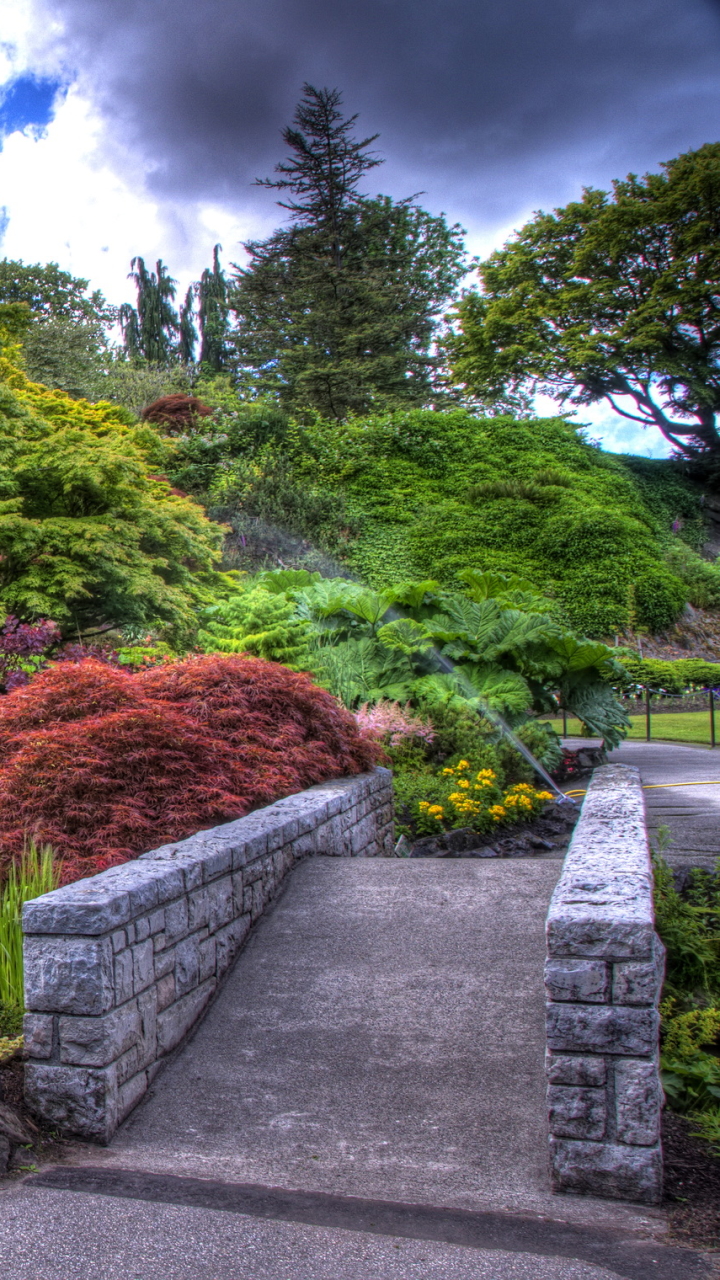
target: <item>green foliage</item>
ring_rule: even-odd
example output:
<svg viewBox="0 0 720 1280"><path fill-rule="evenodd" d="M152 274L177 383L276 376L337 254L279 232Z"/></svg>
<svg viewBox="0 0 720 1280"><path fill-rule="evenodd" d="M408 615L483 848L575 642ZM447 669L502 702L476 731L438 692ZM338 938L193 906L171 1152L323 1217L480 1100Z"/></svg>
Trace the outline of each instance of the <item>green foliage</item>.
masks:
<svg viewBox="0 0 720 1280"><path fill-rule="evenodd" d="M678 694L697 688L702 689L720 684L720 668L719 664L691 658L671 661L655 659L641 659L636 656L623 656L618 659L631 681L657 691Z"/></svg>
<svg viewBox="0 0 720 1280"><path fill-rule="evenodd" d="M661 1062L663 1086L671 1106L676 1110L691 1113L713 1112L720 1102L720 906L720 873L713 876L699 869L692 872L689 888L681 895L675 888L671 869L659 854L654 854L656 928L667 949L666 979L662 1006L662 1039ZM659 830L661 848L668 842L667 827Z"/></svg>
<svg viewBox="0 0 720 1280"><path fill-rule="evenodd" d="M176 293L176 283L161 260L156 261L156 271L148 271L142 257L132 258L130 276L135 283L137 298L136 307L126 303L120 307L119 316L126 355L132 361L139 359L162 367L172 364L177 360L180 325L178 316L173 305Z"/></svg>
<svg viewBox="0 0 720 1280"><path fill-rule="evenodd" d="M168 454L157 434L146 427L129 426L126 411L104 404L94 406L33 384L5 361L0 361L0 415L0 605L21 618L52 617L68 632L95 630L128 623L146 624L154 619L179 636L194 629L196 605L208 597L203 581L218 557L221 530L209 522L195 502L174 495L168 484L149 471Z"/></svg>
<svg viewBox="0 0 720 1280"><path fill-rule="evenodd" d="M538 598L528 583L499 575L468 574L467 589L477 600L460 591L442 591L434 581L404 582L377 592L345 579L322 579L319 575L281 570L249 579L239 595L218 607L221 626L207 625L201 639L206 649L234 646L236 651L263 641L263 656L276 658L295 644L308 646L310 666L319 681L351 708L388 699L429 709L447 705L491 715L498 713L519 726L533 712L555 709L557 690L567 709L581 716L588 728L614 746L624 734L628 721L610 686L623 674L606 645L581 641L534 608ZM305 627L304 638L288 630L301 623ZM546 749L552 752L546 729L542 731ZM279 660L303 661L298 655Z"/></svg>
<svg viewBox="0 0 720 1280"><path fill-rule="evenodd" d="M305 415L317 412L334 422L378 404L425 403L431 393L436 360L431 350L435 321L466 271L461 231L406 200L398 203L382 195L371 200L356 189L364 173L380 163L368 150L374 139L355 140L353 133L355 118L343 118L340 93L306 85L292 125L283 135L290 152L289 160L276 166L279 177L259 184L290 193L283 205L290 212L291 224L263 241L246 243L250 266L238 268L227 298L236 323L231 335L237 354L236 376L249 395L272 395L285 407Z"/></svg>
<svg viewBox="0 0 720 1280"><path fill-rule="evenodd" d="M284 664L292 670L308 670L311 664L308 642L309 624L297 616L295 604L277 592L273 593L260 585L254 585L218 605L206 610L203 616L203 624L198 634L198 646L205 652L245 653Z"/></svg>
<svg viewBox="0 0 720 1280"><path fill-rule="evenodd" d="M23 903L50 891L58 886L60 877L59 868L55 863L52 849L46 845L39 848L31 840L18 862L11 864L8 874L0 889L0 1038L20 1034L24 996L23 987L23 945L21 921Z"/></svg>
<svg viewBox="0 0 720 1280"><path fill-rule="evenodd" d="M457 310L458 329L447 337L455 376L474 395L487 402L537 388L572 404L588 404L605 398L615 408L647 426L658 428L671 443L692 456L716 457L720 452L717 415L720 410L720 327L717 316L716 295L720 256L716 232L720 213L720 144L713 142L662 165L662 172L613 183L613 194L587 188L580 200L549 213L539 212L502 248L479 267L483 293L466 293Z"/></svg>
<svg viewBox="0 0 720 1280"><path fill-rule="evenodd" d="M200 494L246 535L250 519L260 517L307 540L339 559L373 588L407 579L434 579L449 587L458 586L465 571L510 575L522 601L522 581L532 582L545 612L586 634L607 638L636 626L661 630L674 622L693 588L686 585L688 556L698 566L684 537L701 515L698 490L677 470L669 476L667 463L657 462L660 496L651 503L653 462L640 469L593 447L566 420L514 421L506 418L480 419L465 411L411 410L338 423L317 420L299 427L265 406L245 407L238 406L179 444L171 475L180 488ZM679 534L671 530L676 521L685 521Z"/></svg>
<svg viewBox="0 0 720 1280"><path fill-rule="evenodd" d="M0 303L6 304L21 303L27 306L35 318L44 319L61 317L83 323L111 325L116 317L116 310L108 304L99 289L88 294L89 281L72 275L60 269L57 263L39 264L26 264L5 258L0 263Z"/></svg>

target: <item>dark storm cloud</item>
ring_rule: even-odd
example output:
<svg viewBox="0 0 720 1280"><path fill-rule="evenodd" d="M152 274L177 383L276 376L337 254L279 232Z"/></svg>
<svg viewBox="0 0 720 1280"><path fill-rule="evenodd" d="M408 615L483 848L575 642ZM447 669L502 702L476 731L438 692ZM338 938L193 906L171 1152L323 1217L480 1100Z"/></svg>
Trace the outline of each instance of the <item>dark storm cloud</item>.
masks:
<svg viewBox="0 0 720 1280"><path fill-rule="evenodd" d="M136 156L152 190L160 197L219 200L230 204L269 203L270 195L251 190L252 178L268 174L283 150L278 131L289 120L303 81L341 87L348 111L360 111L362 129L381 132L380 147L388 162L372 183L399 196L423 188L425 203L482 226L505 221L538 205L556 203L575 193L581 183L600 184L631 169L641 172L680 151L720 137L720 8L707 0L411 0L41 0L65 26L64 47L68 67L86 83L113 132Z"/></svg>

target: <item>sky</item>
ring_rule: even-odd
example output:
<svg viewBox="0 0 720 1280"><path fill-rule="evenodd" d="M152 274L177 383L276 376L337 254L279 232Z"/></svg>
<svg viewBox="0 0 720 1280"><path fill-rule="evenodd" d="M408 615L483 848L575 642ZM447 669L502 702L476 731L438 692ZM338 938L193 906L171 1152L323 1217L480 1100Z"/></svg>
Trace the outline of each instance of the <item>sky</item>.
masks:
<svg viewBox="0 0 720 1280"><path fill-rule="evenodd" d="M0 0L0 253L29 262L53 260L101 288L112 302L134 299L127 275L131 257L162 258L183 287L209 265L214 242L223 244L223 262L243 261L242 241L267 234L283 219L272 192L252 187L254 178L268 176L284 153L280 131L291 118L304 82L341 88L347 113L358 112L361 134L377 133L384 166L368 175L369 188L399 198L416 193L423 206L464 225L470 250L484 257L537 209L563 205L587 186L608 187L612 179L651 170L678 153L720 138L720 0L442 0L175 0ZM658 434L635 427L601 406L579 415L605 447L661 456L668 451Z"/></svg>

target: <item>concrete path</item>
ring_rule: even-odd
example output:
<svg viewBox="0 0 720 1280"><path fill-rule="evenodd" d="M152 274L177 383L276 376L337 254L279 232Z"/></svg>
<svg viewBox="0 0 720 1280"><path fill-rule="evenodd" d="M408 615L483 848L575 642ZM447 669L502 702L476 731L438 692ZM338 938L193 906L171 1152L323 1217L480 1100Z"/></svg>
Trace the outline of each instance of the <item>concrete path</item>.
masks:
<svg viewBox="0 0 720 1280"><path fill-rule="evenodd" d="M650 788L645 792L649 829L653 834L661 824L669 827L673 842L664 855L674 867L703 866L712 871L720 854L720 748L653 742L649 743L629 741L610 754L610 760L636 765L640 768L642 780ZM653 789L652 784L685 782L700 783L717 780L718 785L698 785Z"/></svg>
<svg viewBox="0 0 720 1280"><path fill-rule="evenodd" d="M679 1280L711 1274L697 1254L662 1246L662 1213L595 1199L551 1196L548 1183L544 1121L543 924L559 861L411 861L314 859L298 866L276 906L260 921L230 978L192 1040L171 1062L108 1149L77 1146L68 1164L0 1193L0 1253L3 1280L411 1280Z"/></svg>

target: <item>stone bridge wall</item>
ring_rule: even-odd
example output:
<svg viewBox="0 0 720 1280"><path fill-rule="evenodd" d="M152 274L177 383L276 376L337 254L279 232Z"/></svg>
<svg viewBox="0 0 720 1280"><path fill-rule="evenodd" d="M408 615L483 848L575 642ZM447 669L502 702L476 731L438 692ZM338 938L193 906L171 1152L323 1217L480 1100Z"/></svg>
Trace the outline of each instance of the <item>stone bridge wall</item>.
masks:
<svg viewBox="0 0 720 1280"><path fill-rule="evenodd" d="M594 772L551 905L547 922L547 1062L551 1176L556 1190L656 1203L662 1195L662 1160L660 1133L662 1097L658 1059L658 1007L664 967L664 949L654 930L653 880L646 833L644 803L638 769L607 764Z"/></svg>
<svg viewBox="0 0 720 1280"><path fill-rule="evenodd" d="M134 860L24 904L26 1094L32 1111L66 1132L105 1143L142 1097L163 1061L195 1025L252 928L291 866L309 853L339 856L391 856L393 852L392 778L389 770L378 768L373 773L324 783L234 821L147 853Z"/></svg>

